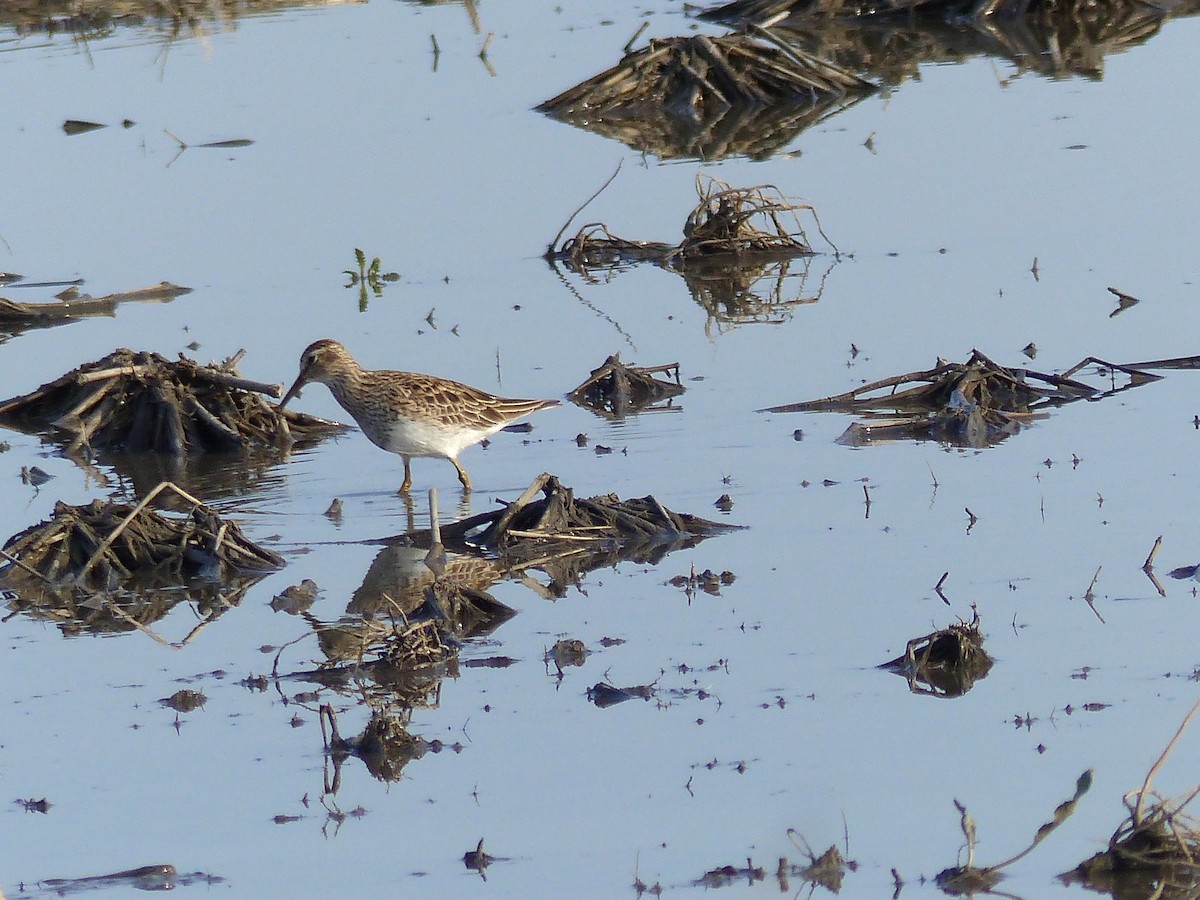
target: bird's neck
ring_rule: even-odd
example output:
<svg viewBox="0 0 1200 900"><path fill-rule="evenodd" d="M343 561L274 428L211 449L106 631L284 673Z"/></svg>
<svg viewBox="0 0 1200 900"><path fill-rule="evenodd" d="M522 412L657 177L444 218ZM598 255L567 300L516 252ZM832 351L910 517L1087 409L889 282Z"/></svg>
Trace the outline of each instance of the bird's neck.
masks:
<svg viewBox="0 0 1200 900"><path fill-rule="evenodd" d="M360 396L364 389L364 370L351 360L341 368L336 377L327 381L327 385L335 398L343 407L347 407L347 401Z"/></svg>

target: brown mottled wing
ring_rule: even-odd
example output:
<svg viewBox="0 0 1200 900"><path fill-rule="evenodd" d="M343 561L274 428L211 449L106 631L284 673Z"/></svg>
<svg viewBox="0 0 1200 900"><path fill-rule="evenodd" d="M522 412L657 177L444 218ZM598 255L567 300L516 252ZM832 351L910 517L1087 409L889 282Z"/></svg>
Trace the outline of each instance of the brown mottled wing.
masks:
<svg viewBox="0 0 1200 900"><path fill-rule="evenodd" d="M535 411L559 405L558 400L502 398L456 381L418 373L380 371L364 372L370 383L367 388L380 399L386 396L395 413L406 418L435 419L447 426L474 429L499 428Z"/></svg>

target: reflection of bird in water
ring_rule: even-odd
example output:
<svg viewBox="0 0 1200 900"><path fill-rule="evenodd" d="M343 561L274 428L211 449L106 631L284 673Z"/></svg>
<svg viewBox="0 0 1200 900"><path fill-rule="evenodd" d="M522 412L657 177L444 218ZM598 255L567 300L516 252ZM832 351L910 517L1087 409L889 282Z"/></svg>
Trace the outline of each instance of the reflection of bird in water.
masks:
<svg viewBox="0 0 1200 900"><path fill-rule="evenodd" d="M490 630L513 615L513 610L493 598L486 589L505 575L505 568L496 560L466 555L448 555L443 575L437 578L425 563L427 549L398 545L387 545L380 550L347 606L347 614L387 618L403 614L406 618L418 615L428 601L429 589L433 587L434 607L428 612L444 617L455 632L478 634L482 628Z"/></svg>
<svg viewBox="0 0 1200 900"><path fill-rule="evenodd" d="M323 338L310 345L302 354L299 375L278 406L282 409L309 382L325 383L339 404L353 417L367 437L379 447L402 456L405 476L399 492L406 493L412 484L410 461L412 457L437 457L449 460L455 467L465 492L472 490L469 477L456 458L462 450L490 436L516 420L541 409L559 405L557 400L505 399L455 381L412 372L363 369L339 342Z"/></svg>

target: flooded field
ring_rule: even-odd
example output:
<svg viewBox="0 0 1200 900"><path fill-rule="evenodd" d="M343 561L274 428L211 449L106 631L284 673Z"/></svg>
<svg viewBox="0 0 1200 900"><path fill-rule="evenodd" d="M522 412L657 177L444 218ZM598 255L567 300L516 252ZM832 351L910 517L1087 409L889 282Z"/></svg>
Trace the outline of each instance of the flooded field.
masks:
<svg viewBox="0 0 1200 900"><path fill-rule="evenodd" d="M0 165L7 174L0 224L0 542L4 542L0 735L0 893L11 898L166 889L271 898L353 894L550 897L823 895L1200 897L1200 836L1185 804L1198 782L1200 731L1178 730L1200 695L1196 444L1200 437L1194 151L1200 116L1183 83L1200 31L1193 6L1129 4L741 3L705 16L685 3L199 3L172 19L139 4L14 6L0 13ZM562 401L462 450L457 462L411 454L411 490L398 494L411 450L382 451L319 378L278 407L314 341L334 339L365 369L430 373L503 397Z"/></svg>

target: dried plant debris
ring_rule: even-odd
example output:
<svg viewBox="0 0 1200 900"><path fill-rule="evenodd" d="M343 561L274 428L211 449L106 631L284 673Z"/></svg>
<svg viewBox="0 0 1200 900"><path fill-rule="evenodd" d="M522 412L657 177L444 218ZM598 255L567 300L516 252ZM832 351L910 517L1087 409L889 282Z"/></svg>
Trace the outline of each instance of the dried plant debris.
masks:
<svg viewBox="0 0 1200 900"><path fill-rule="evenodd" d="M971 689L976 681L986 677L994 662L983 647L983 636L979 627L979 617L976 611L970 623L961 621L922 637L908 640L904 654L879 666L879 668L905 676L912 692L947 698L961 696Z"/></svg>
<svg viewBox="0 0 1200 900"><path fill-rule="evenodd" d="M617 65L542 103L537 109L560 120L617 139L631 147L664 158L718 159L737 154L759 159L769 157L807 127L876 90L872 83L808 54L767 32L757 35L733 34L717 37L701 35L651 40L645 48L627 53Z"/></svg>
<svg viewBox="0 0 1200 900"><path fill-rule="evenodd" d="M324 658L320 681L328 683L331 671L344 666L351 673L373 675L372 669L377 668L390 673L428 668L443 667L454 660L458 650L457 641L429 609L410 619L401 615L394 619L348 616L328 625L306 614Z"/></svg>
<svg viewBox="0 0 1200 900"><path fill-rule="evenodd" d="M573 237L559 243L571 222L591 200L573 214L547 249L545 257L555 269L560 264L589 283L597 283L634 264L648 262L681 275L694 299L708 312L707 333L715 321L719 329L754 322L778 324L787 321L798 307L818 301L826 277L840 258L836 247L822 231L815 208L787 197L769 184L737 189L709 176L696 176L697 203L683 225L684 238L678 243L635 241L614 235L604 223L584 224ZM808 292L809 279L818 280L812 262L817 253L807 232L813 228L834 255L814 292Z"/></svg>
<svg viewBox="0 0 1200 900"><path fill-rule="evenodd" d="M682 226L683 240L676 244L627 240L613 235L606 225L594 223L582 226L575 236L554 248L565 226L545 253L550 262L560 262L575 272L586 275L591 269L617 267L646 260L686 275L690 271L710 276L721 267L736 267L813 255L814 251L800 216L801 211L811 217L819 234L836 253L836 249L823 232L813 207L787 197L771 184L737 189L718 179L697 174L696 185L698 200Z"/></svg>
<svg viewBox="0 0 1200 900"><path fill-rule="evenodd" d="M935 440L950 446L980 448L995 445L1054 408L1082 399L1095 400L1162 378L1140 367L1113 364L1090 356L1059 376L1026 369L1002 367L975 349L965 363L951 363L941 359L933 368L875 381L843 394L821 399L766 408L759 412L804 412L813 411L866 412L870 419L852 424L837 442L854 446L896 439ZM1104 382L1100 387L1075 380L1072 376L1092 364Z"/></svg>
<svg viewBox="0 0 1200 900"><path fill-rule="evenodd" d="M677 575L671 578L668 583L673 586L684 590L689 599L701 591L712 596L720 596L720 590L722 586L728 586L734 583L736 576L733 572L727 570L717 573L708 568L698 573L692 565L688 575Z"/></svg>
<svg viewBox="0 0 1200 900"><path fill-rule="evenodd" d="M1113 41L1119 35L1145 40L1170 13L1170 9L1126 0L1102 0L1098 4L1081 0L737 0L701 11L700 18L723 22L753 31L782 26L785 31L815 23L853 23L877 29L882 25L907 25L910 31L922 27L949 32L952 24L960 35L975 36L976 52L984 48L994 53L1005 48L1004 35L1024 30L1027 39L1042 31L1059 34L1057 62L1083 58L1093 62L1125 46L1123 41ZM1037 55L1047 55L1048 41L1038 41L1029 49ZM1084 74L1099 75L1098 67L1068 70ZM990 29L994 36L990 46L984 40L985 29ZM963 55L950 59L929 59L925 61L961 61ZM1022 68L1041 64L1029 60Z"/></svg>
<svg viewBox="0 0 1200 900"><path fill-rule="evenodd" d="M320 648L325 658L318 668L292 673L288 677L308 681L384 708L406 710L438 707L442 678L458 676L456 647L432 620L422 620L409 626L379 620L347 618L328 625L310 618Z"/></svg>
<svg viewBox="0 0 1200 900"><path fill-rule="evenodd" d="M655 564L672 550L694 546L704 538L738 528L667 509L652 496L624 501L610 495L581 499L552 475L543 473L514 501L500 508L440 527L445 547L463 552L496 552L507 570L538 568L550 575L551 585L543 591L547 596L560 596L587 571L626 560ZM420 531L405 535L403 539L417 546L429 546L430 532Z"/></svg>
<svg viewBox="0 0 1200 900"><path fill-rule="evenodd" d="M160 698L158 702L162 705L170 708L179 713L189 713L201 708L207 703L207 697L201 692L188 689L181 689L168 697Z"/></svg>
<svg viewBox="0 0 1200 900"><path fill-rule="evenodd" d="M30 430L53 429L67 445L68 454L87 447L94 451L167 454L173 456L205 452L245 451L256 448L284 448L344 430L347 426L277 407L260 395L278 396L282 388L243 379L235 369L241 353L219 364L202 365L183 357L173 362L156 353L119 349L100 360L86 364L31 393L0 402L0 423Z"/></svg>
<svg viewBox="0 0 1200 900"><path fill-rule="evenodd" d="M96 297L80 293L76 287L69 287L55 297L58 302L36 303L24 303L0 297L0 333L14 334L30 329L47 327L74 322L87 317L115 315L116 307L122 302L168 302L189 292L193 289L163 282L158 285Z"/></svg>
<svg viewBox="0 0 1200 900"><path fill-rule="evenodd" d="M544 661L548 664L553 663L560 677L563 673L563 669L567 667L578 667L584 664L589 654L585 643L579 639L564 638L556 641L554 645L544 653Z"/></svg>
<svg viewBox="0 0 1200 900"><path fill-rule="evenodd" d="M599 682L587 690L587 699L599 708L607 708L632 699L639 699L647 701L654 697L657 689L655 684L619 687L603 682Z"/></svg>
<svg viewBox="0 0 1200 900"><path fill-rule="evenodd" d="M298 615L309 609L318 596L319 589L315 582L307 578L299 584L287 586L271 600L270 605L273 611L279 612L281 611L293 615Z"/></svg>
<svg viewBox="0 0 1200 900"><path fill-rule="evenodd" d="M789 874L815 886L820 886L834 894L839 894L847 868L853 871L857 868L856 863L846 861L836 847L832 845L821 856L815 857L809 852L810 863L805 866L791 866ZM787 891L786 880L780 877L781 891ZM781 859L777 878L784 867L784 860Z"/></svg>
<svg viewBox="0 0 1200 900"><path fill-rule="evenodd" d="M1026 73L1055 78L1078 77L1099 80L1103 75L1106 56L1144 43L1157 32L1173 13L1139 0L1103 0L1088 4L1074 0L1031 5L1037 9L1029 15L944 20L938 16L840 19L821 17L794 20L771 29L813 53L889 87L920 78L921 67L933 64L959 64L972 58L998 58L1011 68L1014 78Z"/></svg>
<svg viewBox="0 0 1200 900"><path fill-rule="evenodd" d="M975 822L965 807L955 799L954 804L960 815L960 823L966 843L965 849L967 857L965 863L948 868L938 873L934 881L943 892L955 896L970 896L991 891L1003 877L1002 870L1023 858L1064 822L1075 810L1078 802L1091 787L1093 774L1090 768L1078 778L1073 796L1056 807L1050 820L1039 827L1028 847L1002 862L987 867L977 867L974 860L976 843Z"/></svg>
<svg viewBox="0 0 1200 900"><path fill-rule="evenodd" d="M465 867L469 869L477 872L486 879L484 875L485 869L499 858L492 856L484 851L484 839L481 837L476 846L463 854L463 862Z"/></svg>
<svg viewBox="0 0 1200 900"><path fill-rule="evenodd" d="M487 635L516 613L483 589L504 572L493 560L453 555L430 560L431 552L391 543L380 551L361 587L355 592L345 616L333 623L324 623L305 612L324 659L317 670L294 675L335 688L351 687L392 707L436 706L442 676L457 676L457 656L463 639Z"/></svg>
<svg viewBox="0 0 1200 900"><path fill-rule="evenodd" d="M324 3L328 0L83 0L10 0L0 6L0 25L16 29L18 33L34 33L107 36L119 27L143 29L150 27L161 29L165 36L174 37L186 26L208 36L212 23L228 23L245 16Z"/></svg>
<svg viewBox="0 0 1200 900"><path fill-rule="evenodd" d="M179 875L175 867L169 864L156 864L101 875L78 878L52 878L41 880L38 884L44 886L58 897L116 888L128 888L141 891L167 891L190 883L220 883L224 879L199 873L188 875Z"/></svg>
<svg viewBox="0 0 1200 900"><path fill-rule="evenodd" d="M249 541L234 522L223 520L216 512L167 482L135 506L97 501L80 507L57 502L52 518L9 538L0 554L6 562L0 569L0 588L18 609L41 609L47 617L100 630L113 617L132 627L154 619L191 593L177 590L181 585L216 589L224 608L240 599L241 594L264 573L283 567L282 557ZM167 518L147 506L163 490L170 490L192 503L191 511L183 518Z"/></svg>
<svg viewBox="0 0 1200 900"><path fill-rule="evenodd" d="M591 371L588 378L568 395L571 401L614 421L651 408L667 408L654 405L684 393L685 389L680 382L678 362L648 367L625 365L620 361L619 353L608 357L602 365ZM654 377L673 374L673 381Z"/></svg>
<svg viewBox="0 0 1200 900"><path fill-rule="evenodd" d="M710 870L694 881L694 885L709 888L718 888L741 884L752 886L757 882L765 880L767 876L766 869L760 866L755 866L749 857L744 866L725 865Z"/></svg>
<svg viewBox="0 0 1200 900"><path fill-rule="evenodd" d="M1108 848L1083 862L1073 870L1058 877L1066 884L1081 884L1089 889L1119 897L1153 897L1165 900L1191 900L1200 894L1200 820L1185 813L1185 808L1200 792L1200 786L1194 787L1179 799L1169 800L1150 790L1151 783L1200 706L1199 701L1187 714L1176 733L1148 772L1140 789L1129 793L1123 798L1128 814L1110 838Z"/></svg>
<svg viewBox="0 0 1200 900"><path fill-rule="evenodd" d="M818 885L835 894L840 892L846 871L857 871L857 863L846 860L836 846L832 845L818 857L812 851L802 836L794 829L788 828L788 838L808 857L809 863L804 865L793 864L784 856L779 857L773 876L782 894L790 893L793 879L799 879L804 885L810 885L810 895ZM767 880L768 874L766 867L757 866L748 857L745 866L726 865L708 871L693 883L698 886L717 888L743 883L751 886L757 882Z"/></svg>
<svg viewBox="0 0 1200 900"><path fill-rule="evenodd" d="M715 326L718 333L746 324L782 324L790 320L798 308L819 302L825 279L839 261L835 258L823 270L815 268L812 257L803 257L797 260L782 260L741 264L736 265L691 263L681 274L693 299L707 314L704 333L711 338ZM810 292L808 288L810 278L817 283L815 290Z"/></svg>
<svg viewBox="0 0 1200 900"><path fill-rule="evenodd" d="M373 714L360 734L349 738L342 738L338 730L336 715L330 705L326 704L320 708L322 731L329 752L338 763L351 754L361 759L373 777L384 782L394 782L400 779L404 767L413 760L421 758L430 748L427 741L409 732L407 716L382 713Z"/></svg>
<svg viewBox="0 0 1200 900"><path fill-rule="evenodd" d="M394 629L383 648L381 659L385 664L395 668L410 669L443 664L457 655L459 647L436 619L422 619Z"/></svg>

